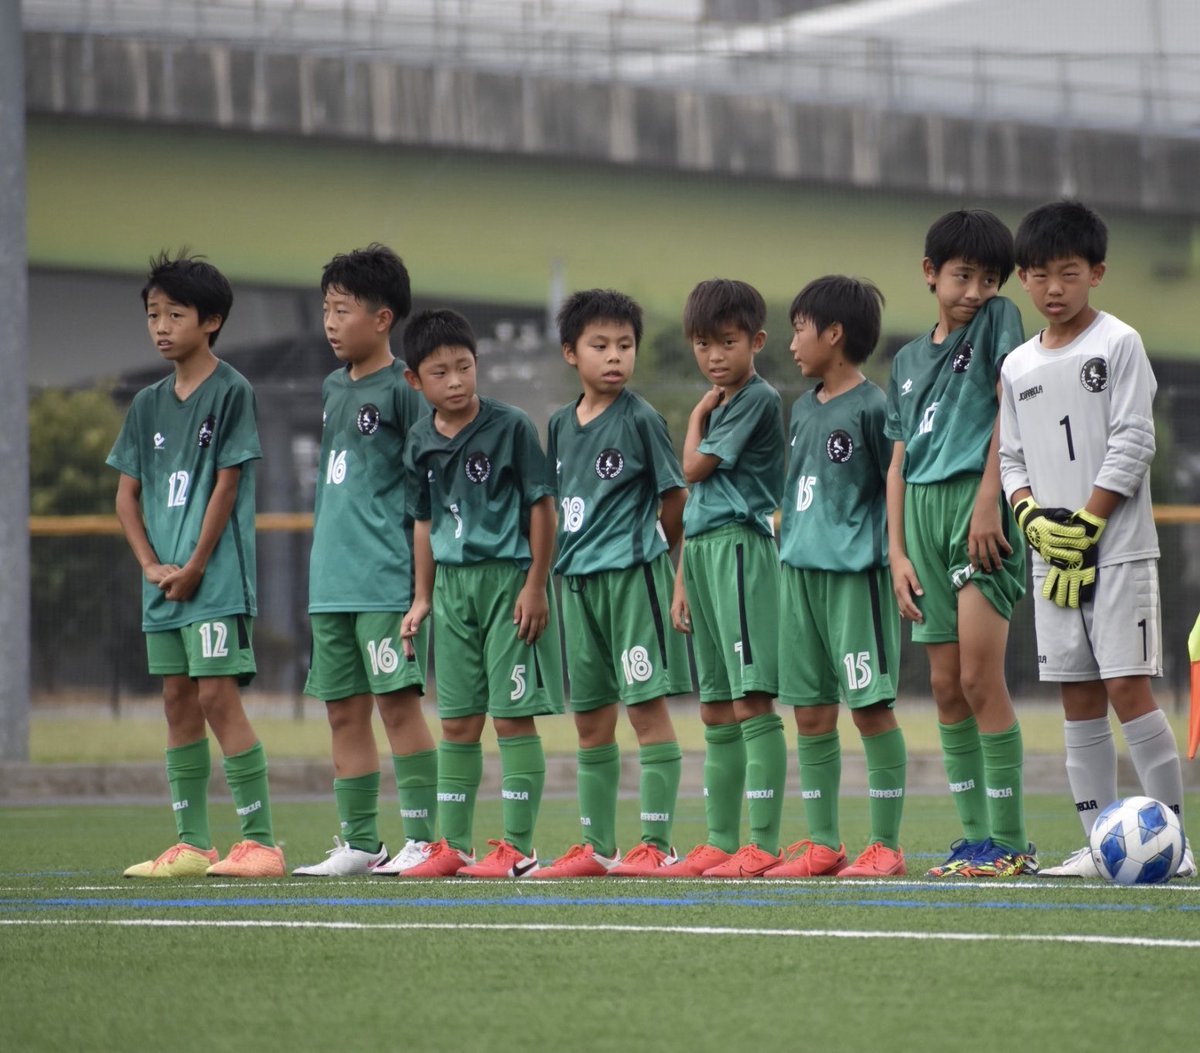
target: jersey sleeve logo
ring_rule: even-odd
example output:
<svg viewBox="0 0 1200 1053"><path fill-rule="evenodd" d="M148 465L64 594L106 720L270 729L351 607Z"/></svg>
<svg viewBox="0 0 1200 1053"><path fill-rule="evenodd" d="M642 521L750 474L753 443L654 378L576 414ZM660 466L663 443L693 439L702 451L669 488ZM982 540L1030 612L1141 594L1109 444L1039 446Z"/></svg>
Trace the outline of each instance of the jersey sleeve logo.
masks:
<svg viewBox="0 0 1200 1053"><path fill-rule="evenodd" d="M973 347L969 342L964 341L963 346L957 350L952 359L952 369L954 373L965 373L971 361L973 354Z"/></svg>
<svg viewBox="0 0 1200 1053"><path fill-rule="evenodd" d="M1080 382L1084 389L1092 393L1099 393L1107 387L1108 376L1106 359L1099 357L1095 357L1087 361L1080 370Z"/></svg>
<svg viewBox="0 0 1200 1053"><path fill-rule="evenodd" d="M160 432L156 432L153 438L154 446L155 450L163 450L166 446L166 437Z"/></svg>
<svg viewBox="0 0 1200 1053"><path fill-rule="evenodd" d="M595 462L595 473L601 480L613 480L620 475L624 467L624 459L622 453L617 448L607 448L600 453Z"/></svg>
<svg viewBox="0 0 1200 1053"><path fill-rule="evenodd" d="M357 427L362 435L373 435L378 429L380 421L380 411L374 404L366 403L359 408L356 419Z"/></svg>
<svg viewBox="0 0 1200 1053"><path fill-rule="evenodd" d="M197 434L197 445L201 448L208 448L212 441L215 432L216 420L214 414L209 414L201 424Z"/></svg>
<svg viewBox="0 0 1200 1053"><path fill-rule="evenodd" d="M469 454L465 459L464 470L467 477L472 483L482 484L489 478L492 471L492 463L485 453L480 450Z"/></svg>
<svg viewBox="0 0 1200 1053"><path fill-rule="evenodd" d="M834 431L827 437L826 450L829 460L835 463L843 464L849 461L854 451L854 445L853 440L849 433L841 429Z"/></svg>

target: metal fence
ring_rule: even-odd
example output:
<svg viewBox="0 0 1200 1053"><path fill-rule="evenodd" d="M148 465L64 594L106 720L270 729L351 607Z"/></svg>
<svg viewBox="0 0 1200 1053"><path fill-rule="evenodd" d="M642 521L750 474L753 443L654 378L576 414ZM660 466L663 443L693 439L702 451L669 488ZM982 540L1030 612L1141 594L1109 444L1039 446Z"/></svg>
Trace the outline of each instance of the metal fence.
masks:
<svg viewBox="0 0 1200 1053"><path fill-rule="evenodd" d="M1019 119L1064 126L1149 131L1189 137L1200 135L1200 53L1171 30L1197 27L1197 14L1184 4L1156 0L1109 12L1136 20L1140 41L1122 39L1117 26L1099 31L1084 4L1072 41L1078 51L1028 44L1017 35L1009 45L993 40L955 46L916 34L888 37L850 19L816 26L803 15L738 24L704 18L705 4L600 0L115 0L24 0L26 29L179 41L222 40L258 49L374 55L417 65L454 66L575 79L690 87L702 92L762 95L805 101L863 104L889 111L929 111L987 119Z"/></svg>

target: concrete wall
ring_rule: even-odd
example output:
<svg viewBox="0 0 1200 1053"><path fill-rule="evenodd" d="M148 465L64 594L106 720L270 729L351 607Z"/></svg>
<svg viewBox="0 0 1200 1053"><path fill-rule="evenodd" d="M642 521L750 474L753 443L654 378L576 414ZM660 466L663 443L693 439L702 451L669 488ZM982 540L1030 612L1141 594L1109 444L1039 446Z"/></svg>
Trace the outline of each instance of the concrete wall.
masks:
<svg viewBox="0 0 1200 1053"><path fill-rule="evenodd" d="M1075 193L1096 205L1159 214L1200 215L1194 175L1200 168L1200 140L1048 126L1014 121L979 121L937 114L801 103L775 98L482 71L445 64L432 67L313 51L277 51L220 42L178 43L54 32L26 32L26 106L31 113L83 116L518 154L594 159L623 164L981 198L1035 200Z"/></svg>

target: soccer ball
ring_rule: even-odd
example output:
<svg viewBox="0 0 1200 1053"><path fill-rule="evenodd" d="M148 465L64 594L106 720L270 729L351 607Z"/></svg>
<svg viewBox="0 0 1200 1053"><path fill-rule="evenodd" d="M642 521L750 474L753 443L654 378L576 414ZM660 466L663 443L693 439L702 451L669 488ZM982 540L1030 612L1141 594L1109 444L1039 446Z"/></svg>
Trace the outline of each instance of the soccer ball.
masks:
<svg viewBox="0 0 1200 1053"><path fill-rule="evenodd" d="M1166 882L1175 874L1180 864L1185 848L1184 836L1179 819L1171 809L1161 802L1145 796L1131 796L1112 803L1101 812L1092 827L1090 842L1092 857L1101 874L1119 885L1140 885Z"/></svg>

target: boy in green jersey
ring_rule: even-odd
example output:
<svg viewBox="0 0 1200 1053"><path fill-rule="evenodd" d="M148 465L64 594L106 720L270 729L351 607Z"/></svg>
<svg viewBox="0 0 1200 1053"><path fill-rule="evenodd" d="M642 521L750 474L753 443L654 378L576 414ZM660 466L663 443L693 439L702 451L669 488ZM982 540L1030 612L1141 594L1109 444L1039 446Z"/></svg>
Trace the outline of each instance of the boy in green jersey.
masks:
<svg viewBox="0 0 1200 1053"><path fill-rule="evenodd" d="M406 647L432 610L438 709L442 725L438 787L441 833L422 863L402 873L402 877L522 878L539 870L533 836L545 778L545 756L534 718L563 711L561 653L555 606L548 586L555 532L553 482L533 424L520 409L476 394L476 340L466 319L449 309L422 312L411 320L404 335L406 377L435 410L410 431L405 453L415 537L416 588L413 603L402 624ZM490 713L500 749L503 835L477 863L472 846L474 806L482 775L481 732Z"/></svg>
<svg viewBox="0 0 1200 1053"><path fill-rule="evenodd" d="M336 357L344 364L327 377L322 389L323 425L315 504L309 587L312 652L304 692L325 702L331 732L335 801L342 830L326 860L294 870L297 876L392 875L420 862L432 842L436 813L437 751L421 710L426 646L423 636L408 656L402 655L401 618L412 602L412 521L407 517L403 451L408 432L426 412L419 398L405 382L403 368L391 351L389 334L411 309L410 277L402 261L390 248L376 244L332 258L321 278L325 334ZM377 827L381 765L371 719L377 708L389 742L407 843L390 861Z"/></svg>
<svg viewBox="0 0 1200 1053"><path fill-rule="evenodd" d="M211 352L234 299L228 282L213 265L182 253L173 260L164 253L153 261L142 295L151 339L174 373L137 394L107 462L121 473L115 507L126 538L143 571L143 619L150 674L162 675L167 732L166 764L179 841L155 859L128 868L124 877L273 877L286 875L283 855L273 838L265 753L242 707L240 689L256 672L251 637L255 613L255 460L261 457L253 391L245 379ZM243 837L221 861L211 839L206 800L211 766L206 724L219 742Z"/></svg>
<svg viewBox="0 0 1200 1053"><path fill-rule="evenodd" d="M772 701L777 692L777 616L779 561L774 539L774 517L783 484L784 450L780 396L755 372L755 357L765 343L766 304L756 289L742 281L716 279L699 283L689 295L682 321L701 372L712 385L690 413L683 454L683 474L691 488L683 514L684 539L671 609L674 628L692 636L706 742L704 773L707 838L682 860L655 873L659 876L698 877L757 877L782 861L779 840L787 762L786 736ZM741 797L746 793L751 837L744 846L740 842Z"/></svg>
<svg viewBox="0 0 1200 1053"><path fill-rule="evenodd" d="M897 685L900 621L887 564L886 481L892 449L884 434L887 396L860 371L879 339L883 298L873 283L842 276L826 276L809 283L792 302L793 356L803 375L820 381L794 404L791 419L791 451L783 504L780 553L783 564L779 607L780 701L795 708L803 803L811 838L789 846L789 860L767 872L767 877L869 877L906 874L906 863L898 840L906 778L906 748L893 711ZM845 701L862 738L867 766L871 832L866 849L849 866L837 823L842 753L837 725L839 700Z"/></svg>
<svg viewBox="0 0 1200 1053"><path fill-rule="evenodd" d="M1012 303L996 294L1014 268L1012 234L996 216L983 210L963 210L942 215L927 232L922 273L938 304L938 321L931 331L901 348L894 359L888 393L887 437L894 442L888 477L889 562L901 616L914 622L913 640L926 645L946 772L963 831L945 862L930 869L927 876L1009 876L1037 872L1036 854L1026 835L1023 801L1023 752L1021 734L1004 678L1004 659L1012 607L1025 591L1024 545L1000 486L998 447L999 371L1004 358L1024 340L1020 316Z"/></svg>
<svg viewBox="0 0 1200 1053"><path fill-rule="evenodd" d="M565 360L577 370L583 391L577 400L556 412L549 422L547 455L556 472L559 507L557 572L563 576L563 622L573 711L579 740L578 783L583 839L536 877L645 876L677 858L670 842L682 757L664 696L692 691L685 637L672 632L669 623L672 569L668 553L680 540L686 492L663 418L626 386L633 373L643 316L636 302L616 291L595 289L572 294L558 313L558 327ZM639 743L642 839L621 861L616 846L616 809L621 762L615 738L618 700L624 703Z"/></svg>

